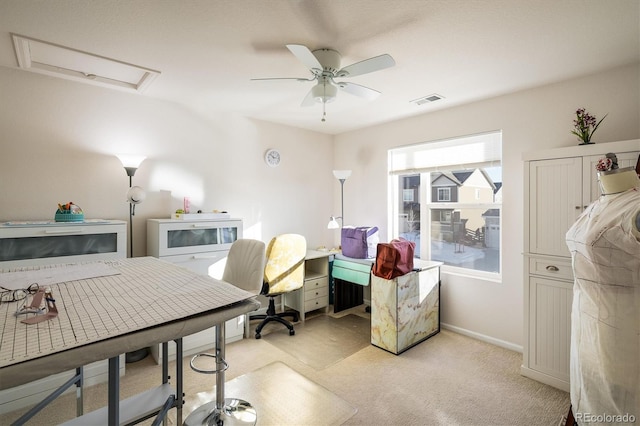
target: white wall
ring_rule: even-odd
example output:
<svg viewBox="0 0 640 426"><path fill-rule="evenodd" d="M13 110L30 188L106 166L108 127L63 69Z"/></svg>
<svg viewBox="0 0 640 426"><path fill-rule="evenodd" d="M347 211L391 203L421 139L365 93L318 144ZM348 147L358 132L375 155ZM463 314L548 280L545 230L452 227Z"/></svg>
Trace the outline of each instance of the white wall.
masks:
<svg viewBox="0 0 640 426"><path fill-rule="evenodd" d="M146 219L166 217L182 205L183 196L190 196L192 209L229 211L232 216L244 219L245 236L267 241L276 234L287 232L301 233L306 236L310 247L332 244L333 233L325 228L333 203L331 188L335 180L332 175L333 149L331 136L232 116L220 117L218 122L207 121L182 106L128 93L0 67L0 144L2 151L0 158L0 221L52 219L58 203L72 201L82 207L87 218L96 218L128 220L128 205L124 199L130 182L115 153L126 152L147 155L133 179L133 183L147 190L147 199L137 207L134 222L134 255L146 255ZM262 159L267 148L279 148L283 161L278 168L269 168Z"/></svg>
<svg viewBox="0 0 640 426"><path fill-rule="evenodd" d="M634 139L640 138L640 71L637 64L595 75L533 89L343 134L335 138L335 168L353 170L352 175L345 184L345 213L348 222L358 225L377 225L381 230L381 242L392 238L387 227L387 150L392 147L498 130L503 131L503 283L497 283L443 274L441 307L443 323L488 337L509 347L518 348L522 346L523 326L523 164L521 159L524 152L540 149L575 145L579 143L571 133L576 108L583 107L599 118L609 114L595 134L593 141L598 142ZM334 191L334 198L339 204L339 193Z"/></svg>

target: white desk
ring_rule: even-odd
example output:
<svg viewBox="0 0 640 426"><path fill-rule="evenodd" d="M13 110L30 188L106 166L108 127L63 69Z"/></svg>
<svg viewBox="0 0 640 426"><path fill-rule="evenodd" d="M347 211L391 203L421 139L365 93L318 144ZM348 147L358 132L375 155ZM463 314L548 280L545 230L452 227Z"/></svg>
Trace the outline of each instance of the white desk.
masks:
<svg viewBox="0 0 640 426"><path fill-rule="evenodd" d="M171 340L181 341L182 337L199 331L254 310L259 306L251 294L226 283L151 257L103 261L117 270L119 274L65 282L50 285L59 314L55 319L32 325L23 324L13 315L16 303L0 304L0 368L0 389L9 388L90 363L97 360L109 359L109 397L108 424L119 424L120 418L118 382L119 378L117 373L120 354ZM178 419L181 424L182 392L182 374L179 370L177 380L178 396L171 406L178 408ZM41 268L61 268L65 265L41 266ZM168 382L159 387L166 390ZM40 267L24 268L34 270Z"/></svg>
<svg viewBox="0 0 640 426"><path fill-rule="evenodd" d="M284 294L282 311L285 305L297 311L300 315L300 320L304 323L306 313L319 309L323 309L326 314L329 303L329 259L334 253L326 251L312 250L307 250L305 258L305 275L303 287L292 292Z"/></svg>

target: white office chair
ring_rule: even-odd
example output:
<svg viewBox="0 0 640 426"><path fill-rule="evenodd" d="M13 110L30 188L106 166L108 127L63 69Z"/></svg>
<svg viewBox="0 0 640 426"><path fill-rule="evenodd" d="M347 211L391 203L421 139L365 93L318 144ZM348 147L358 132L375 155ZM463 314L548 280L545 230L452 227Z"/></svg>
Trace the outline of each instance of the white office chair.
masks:
<svg viewBox="0 0 640 426"><path fill-rule="evenodd" d="M224 398L225 370L229 367L224 358L225 323L216 325L215 348L215 354L202 353L196 355L191 359L190 366L196 372L207 374L216 374L216 399L198 407L186 418L184 425L189 426L199 425L246 424L255 425L257 418L256 412L249 402L240 399L232 398ZM265 252L265 245L262 241L247 239L241 239L234 242L229 252L222 280L234 285L255 295L259 294L263 284L263 276L266 259ZM214 358L216 362L216 368L212 370L205 370L195 367L195 360L202 356ZM248 318L245 317L245 331L248 327Z"/></svg>
<svg viewBox="0 0 640 426"><path fill-rule="evenodd" d="M266 254L265 243L261 241L248 239L243 239L235 241L230 250L222 277L222 280L251 293L257 296L259 295L263 286L263 275L266 262ZM250 315L246 313L244 322L245 328L245 337L249 336Z"/></svg>

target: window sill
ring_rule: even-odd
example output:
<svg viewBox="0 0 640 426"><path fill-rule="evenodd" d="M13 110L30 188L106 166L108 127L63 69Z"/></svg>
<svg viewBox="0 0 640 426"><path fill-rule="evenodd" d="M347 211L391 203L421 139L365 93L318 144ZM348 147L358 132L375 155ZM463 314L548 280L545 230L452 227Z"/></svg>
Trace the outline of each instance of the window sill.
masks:
<svg viewBox="0 0 640 426"><path fill-rule="evenodd" d="M470 272L446 265L442 265L441 268L441 273L443 274L461 277L472 279L500 284L502 284L502 278L501 274L490 273L486 272Z"/></svg>

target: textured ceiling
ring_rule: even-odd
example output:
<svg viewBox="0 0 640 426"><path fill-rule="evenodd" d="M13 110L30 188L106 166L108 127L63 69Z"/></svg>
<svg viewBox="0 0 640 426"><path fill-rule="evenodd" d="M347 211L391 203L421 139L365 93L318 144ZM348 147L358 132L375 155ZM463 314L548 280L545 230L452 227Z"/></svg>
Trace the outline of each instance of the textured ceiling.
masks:
<svg viewBox="0 0 640 426"><path fill-rule="evenodd" d="M331 134L338 133L558 81L640 61L640 2L636 0L388 0L202 0L198 1L158 0L77 0L0 0L0 66L18 67L10 36L11 32L161 71L160 75L142 95L177 102L206 117L236 114ZM303 107L299 105L313 84L290 81L249 81L261 77L310 77L309 71L284 45L301 43L311 49L332 48L342 53L342 66L388 52L396 60L396 67L352 78L348 81L376 89L383 93L375 101L367 101L340 91L335 102L326 105L327 121L322 123L322 106ZM437 93L445 99L417 107L410 100Z"/></svg>

